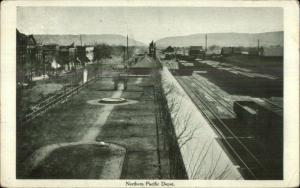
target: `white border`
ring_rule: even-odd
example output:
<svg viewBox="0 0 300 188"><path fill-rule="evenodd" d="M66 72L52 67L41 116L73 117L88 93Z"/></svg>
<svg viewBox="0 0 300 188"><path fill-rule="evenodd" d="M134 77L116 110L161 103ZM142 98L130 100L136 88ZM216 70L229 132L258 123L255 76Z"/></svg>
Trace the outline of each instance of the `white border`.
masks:
<svg viewBox="0 0 300 188"><path fill-rule="evenodd" d="M156 0L149 1L135 0L116 0L114 1L87 1L83 2L77 1L5 1L1 3L1 186L8 187L126 187L125 180L15 180L15 162L16 126L15 115L16 111L15 107L16 91L15 73L16 51L16 6L134 6L179 7L183 6L188 7L194 7L198 6L203 7L283 7L284 9L284 108L284 181L270 181L238 181L224 180L220 181L188 180L187 181L177 180L167 181L172 182L178 187L297 187L299 184L299 50L299 6L297 1L196 1L190 0L182 1L176 0L164 1L164 2ZM146 182L143 180L137 180L137 182Z"/></svg>

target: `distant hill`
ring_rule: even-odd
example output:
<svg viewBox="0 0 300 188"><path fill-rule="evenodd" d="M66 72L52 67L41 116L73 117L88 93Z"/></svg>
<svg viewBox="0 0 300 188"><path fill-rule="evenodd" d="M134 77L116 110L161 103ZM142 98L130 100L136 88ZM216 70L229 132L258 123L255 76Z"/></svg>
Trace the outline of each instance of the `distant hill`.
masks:
<svg viewBox="0 0 300 188"><path fill-rule="evenodd" d="M126 45L126 37L122 36L123 35L107 34L95 35L91 35L85 34L87 35L81 35L82 40L82 44L87 45L92 45L97 43L99 44L104 43L110 45ZM75 45L80 45L80 35L34 35L34 37L38 43L45 44L71 45L74 42ZM129 46L146 46L143 43L129 38Z"/></svg>
<svg viewBox="0 0 300 188"><path fill-rule="evenodd" d="M208 46L214 45L223 46L243 46L248 47L253 46L257 46L257 41L259 38L261 46L268 46L279 45L283 46L283 31L276 32L256 33L255 34L243 33L207 33L208 42ZM160 47L175 46L179 47L184 46L205 46L205 34L192 34L194 35L181 36L177 36L164 38L156 41L156 45Z"/></svg>

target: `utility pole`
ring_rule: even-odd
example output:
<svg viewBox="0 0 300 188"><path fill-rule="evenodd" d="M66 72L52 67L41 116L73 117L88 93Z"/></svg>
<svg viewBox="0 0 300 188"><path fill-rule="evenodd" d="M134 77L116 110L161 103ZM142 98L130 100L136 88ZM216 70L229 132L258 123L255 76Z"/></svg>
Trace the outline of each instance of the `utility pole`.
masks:
<svg viewBox="0 0 300 188"><path fill-rule="evenodd" d="M127 59L129 59L128 46L128 34L127 36L127 49L126 53L127 55Z"/></svg>
<svg viewBox="0 0 300 188"><path fill-rule="evenodd" d="M205 52L207 52L207 33L205 36Z"/></svg>
<svg viewBox="0 0 300 188"><path fill-rule="evenodd" d="M258 56L260 56L260 46L259 42L260 42L258 38L257 44Z"/></svg>
<svg viewBox="0 0 300 188"><path fill-rule="evenodd" d="M126 47L124 45L124 47L123 51L124 49L123 54L123 61L125 65L126 57Z"/></svg>
<svg viewBox="0 0 300 188"><path fill-rule="evenodd" d="M80 33L80 41L82 47L82 37Z"/></svg>

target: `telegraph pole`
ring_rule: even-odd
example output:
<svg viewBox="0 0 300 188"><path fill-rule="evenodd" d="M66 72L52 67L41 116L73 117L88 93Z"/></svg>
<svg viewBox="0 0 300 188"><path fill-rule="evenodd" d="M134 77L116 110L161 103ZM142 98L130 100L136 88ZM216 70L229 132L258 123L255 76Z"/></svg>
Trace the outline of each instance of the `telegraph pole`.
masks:
<svg viewBox="0 0 300 188"><path fill-rule="evenodd" d="M205 51L207 51L207 33L205 36Z"/></svg>
<svg viewBox="0 0 300 188"><path fill-rule="evenodd" d="M82 47L82 37L80 33L80 41Z"/></svg>
<svg viewBox="0 0 300 188"><path fill-rule="evenodd" d="M127 36L127 49L126 53L127 55L127 59L129 59L128 46L128 34Z"/></svg>
<svg viewBox="0 0 300 188"><path fill-rule="evenodd" d="M260 43L259 45L260 42L258 38L257 44L258 56L260 56Z"/></svg>

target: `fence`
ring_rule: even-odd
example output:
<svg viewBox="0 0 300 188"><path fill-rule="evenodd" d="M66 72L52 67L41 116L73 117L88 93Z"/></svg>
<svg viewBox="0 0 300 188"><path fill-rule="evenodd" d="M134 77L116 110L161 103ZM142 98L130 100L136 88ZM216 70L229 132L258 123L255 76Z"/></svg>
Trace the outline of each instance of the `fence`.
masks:
<svg viewBox="0 0 300 188"><path fill-rule="evenodd" d="M74 88L70 88L69 90L65 90L64 92L60 93L57 94L48 98L40 103L34 107L34 111L27 114L22 118L22 122L26 124L27 123L39 116L58 104L63 103L70 97L75 94L79 92L80 90L86 86L91 82L95 80L96 80L97 76L95 76L91 78L85 83L83 83L78 86Z"/></svg>

